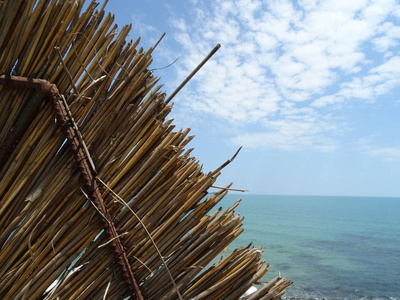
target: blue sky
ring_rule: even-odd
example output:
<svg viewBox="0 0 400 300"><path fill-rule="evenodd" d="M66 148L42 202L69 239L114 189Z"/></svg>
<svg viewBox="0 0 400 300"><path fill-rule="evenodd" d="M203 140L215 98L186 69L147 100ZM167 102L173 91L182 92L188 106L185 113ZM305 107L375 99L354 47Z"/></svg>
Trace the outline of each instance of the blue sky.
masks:
<svg viewBox="0 0 400 300"><path fill-rule="evenodd" d="M328 0L324 1L219 0L215 1L111 0L105 8L116 15L118 25L133 23L131 38L142 37L141 47L147 48L155 43L165 31L166 36L153 54L154 61L151 67L158 70L178 59L171 67L154 71L164 85L163 90L170 94L218 42L223 46L174 99L174 108L171 116L178 128L190 127L195 138L189 146L195 148L193 154L204 166L204 171L211 171L231 157L239 147L244 146L235 161L224 170L217 183L221 186L233 181L235 187L259 194L375 196L400 196L400 46L400 4L395 0L369 1Z"/></svg>

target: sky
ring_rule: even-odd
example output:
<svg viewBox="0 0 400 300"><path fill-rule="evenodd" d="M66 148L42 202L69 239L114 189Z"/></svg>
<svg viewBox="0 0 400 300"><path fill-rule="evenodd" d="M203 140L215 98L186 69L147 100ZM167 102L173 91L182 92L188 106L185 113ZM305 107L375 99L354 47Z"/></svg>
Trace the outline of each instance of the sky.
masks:
<svg viewBox="0 0 400 300"><path fill-rule="evenodd" d="M253 194L291 195L370 196L400 197L400 2L392 0L367 1L352 0L299 1L247 0L173 0L110 0L105 9L115 14L118 25L134 24L129 38L141 37L140 45L146 49L154 44L165 31L166 35L153 53L154 61L150 67L163 85L163 90L169 95L218 43L222 46L217 52L173 100L175 106L170 116L178 128L191 128L191 134L196 136L188 146L195 149L192 153L202 164L205 172L212 171L227 160L242 146L242 150L232 163L224 169L216 184L223 186L233 181L233 188L249 190Z"/></svg>

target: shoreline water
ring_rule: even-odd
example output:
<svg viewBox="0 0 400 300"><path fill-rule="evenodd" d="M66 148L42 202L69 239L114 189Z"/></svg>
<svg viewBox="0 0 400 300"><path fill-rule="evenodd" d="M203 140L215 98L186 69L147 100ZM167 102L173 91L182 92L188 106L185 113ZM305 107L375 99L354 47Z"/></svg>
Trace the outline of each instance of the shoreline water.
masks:
<svg viewBox="0 0 400 300"><path fill-rule="evenodd" d="M263 256L271 266L266 276L260 281L267 281L281 272L282 276L294 282L288 289L283 299L294 300L334 300L338 299L355 300L400 300L400 286L397 281L400 276L400 236L400 198L349 197L265 196L266 195L230 194L220 203L225 208L238 199L243 199L236 212L245 217L243 226L246 231L231 245L232 249L252 243L257 247L266 247Z"/></svg>

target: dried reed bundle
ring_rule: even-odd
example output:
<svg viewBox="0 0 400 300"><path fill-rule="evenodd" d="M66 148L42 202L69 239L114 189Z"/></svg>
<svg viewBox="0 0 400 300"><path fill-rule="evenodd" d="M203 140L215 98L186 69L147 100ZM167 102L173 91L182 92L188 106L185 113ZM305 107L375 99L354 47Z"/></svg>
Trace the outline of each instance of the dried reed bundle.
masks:
<svg viewBox="0 0 400 300"><path fill-rule="evenodd" d="M230 185L205 199L207 192L229 160L216 170L207 174L185 148L192 138L187 130L174 131L172 120L166 120L172 106L148 68L152 61L153 47L146 51L137 48L140 40L125 42L131 26L125 26L117 33L114 17L93 1L82 12L84 1L26 0L0 0L0 74L43 79L55 84L65 100L66 115L91 166L91 173L118 234L115 238L124 245L130 266L144 299L237 299L269 270L261 258L260 251L251 247L240 248L218 263L204 271L205 267L242 232L242 217L235 215L234 210L238 203L224 211L210 212L226 194ZM84 190L79 169L57 120L51 103L44 101L40 91L22 86L11 86L4 76L0 80L0 295L4 299L122 299L130 294L112 253L112 242L103 231L104 217ZM277 277L247 299L277 299L291 282Z"/></svg>

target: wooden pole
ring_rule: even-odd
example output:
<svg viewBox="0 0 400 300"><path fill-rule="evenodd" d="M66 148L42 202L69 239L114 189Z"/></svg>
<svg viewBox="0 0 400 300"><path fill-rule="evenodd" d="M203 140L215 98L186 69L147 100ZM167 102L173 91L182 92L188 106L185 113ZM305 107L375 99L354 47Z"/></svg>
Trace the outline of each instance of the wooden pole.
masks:
<svg viewBox="0 0 400 300"><path fill-rule="evenodd" d="M175 96L190 80L202 67L218 50L218 49L222 46L218 43L213 49L202 61L186 78L174 91L166 100L166 103L169 103Z"/></svg>
<svg viewBox="0 0 400 300"><path fill-rule="evenodd" d="M0 84L36 89L41 95L43 100L52 102L56 115L59 126L65 135L69 143L82 178L85 192L96 207L101 216L101 220L105 231L110 242L113 248L113 252L123 275L125 283L128 289L135 300L144 300L131 269L129 261L112 218L106 207L94 176L91 171L89 159L86 157L83 145L81 145L79 137L76 133L77 128L74 129L73 121L68 116L68 109L61 96L56 85L42 79L37 79L15 76L8 76L2 75L0 78Z"/></svg>

